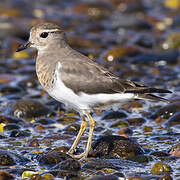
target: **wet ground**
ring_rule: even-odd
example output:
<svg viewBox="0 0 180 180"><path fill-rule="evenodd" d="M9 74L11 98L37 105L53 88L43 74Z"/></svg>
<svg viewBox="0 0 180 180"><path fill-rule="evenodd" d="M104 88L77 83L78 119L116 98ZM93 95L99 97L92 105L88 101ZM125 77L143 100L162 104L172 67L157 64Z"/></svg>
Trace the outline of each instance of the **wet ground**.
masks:
<svg viewBox="0 0 180 180"><path fill-rule="evenodd" d="M79 0L55 1L46 0L42 1L6 0L0 2L0 179L6 180L27 178L32 179L53 179L57 178L78 179L135 179L180 179L180 88L180 2L176 0L124 0ZM19 44L25 42L28 38L29 28L42 21L55 22L64 28L71 46L107 68L119 77L143 83L150 86L167 89L174 92L168 95L160 94L164 97L170 99L172 103L139 101L129 103L125 105L118 111L96 112L92 115L96 121L96 126L94 134L92 151L87 159L79 161L73 159L66 154L76 136L80 126L80 116L75 112L49 97L39 84L35 72L35 62L36 52L33 48L16 54L15 51ZM86 131L77 149L77 153L82 152L87 142L88 131Z"/></svg>

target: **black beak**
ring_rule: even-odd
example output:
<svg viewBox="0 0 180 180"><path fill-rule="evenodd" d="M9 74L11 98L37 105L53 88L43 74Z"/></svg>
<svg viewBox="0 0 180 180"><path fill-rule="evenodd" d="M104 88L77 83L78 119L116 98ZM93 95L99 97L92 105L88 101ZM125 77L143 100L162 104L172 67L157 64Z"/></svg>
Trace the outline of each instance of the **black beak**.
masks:
<svg viewBox="0 0 180 180"><path fill-rule="evenodd" d="M28 41L27 43L21 45L17 48L16 52L18 52L30 47L32 43Z"/></svg>

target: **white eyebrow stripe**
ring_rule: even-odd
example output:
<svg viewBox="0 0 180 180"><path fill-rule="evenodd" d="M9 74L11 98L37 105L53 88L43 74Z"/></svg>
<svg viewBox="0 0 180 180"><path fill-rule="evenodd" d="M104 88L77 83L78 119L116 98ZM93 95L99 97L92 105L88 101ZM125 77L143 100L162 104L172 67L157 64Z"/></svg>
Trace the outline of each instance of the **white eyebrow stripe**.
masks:
<svg viewBox="0 0 180 180"><path fill-rule="evenodd" d="M57 31L61 32L61 30L59 29L52 29L48 30L48 29L44 31L46 32L59 32Z"/></svg>

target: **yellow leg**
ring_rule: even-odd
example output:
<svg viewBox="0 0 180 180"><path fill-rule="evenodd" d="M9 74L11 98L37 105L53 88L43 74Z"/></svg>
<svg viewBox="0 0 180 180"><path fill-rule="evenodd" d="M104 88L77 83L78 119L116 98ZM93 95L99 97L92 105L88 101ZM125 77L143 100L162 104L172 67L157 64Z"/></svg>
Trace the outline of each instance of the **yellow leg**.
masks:
<svg viewBox="0 0 180 180"><path fill-rule="evenodd" d="M86 158L87 157L89 152L90 152L91 148L92 142L93 133L95 125L95 121L89 113L88 111L84 111L84 113L87 117L89 121L89 135L87 144L86 149L84 152L78 155L71 156L78 159L82 158Z"/></svg>
<svg viewBox="0 0 180 180"><path fill-rule="evenodd" d="M77 146L79 142L81 137L85 130L87 126L87 122L85 120L84 116L81 116L82 122L81 121L81 126L78 134L73 144L68 152L68 154L72 155L74 153Z"/></svg>

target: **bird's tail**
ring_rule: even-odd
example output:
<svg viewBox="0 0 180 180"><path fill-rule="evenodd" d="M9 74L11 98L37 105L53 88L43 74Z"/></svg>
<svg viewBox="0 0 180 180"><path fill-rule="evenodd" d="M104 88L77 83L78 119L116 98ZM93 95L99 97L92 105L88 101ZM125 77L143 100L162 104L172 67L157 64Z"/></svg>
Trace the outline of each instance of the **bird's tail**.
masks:
<svg viewBox="0 0 180 180"><path fill-rule="evenodd" d="M153 94L137 94L137 99L144 99L154 101L161 101L170 103L170 100L169 100L165 98L160 97Z"/></svg>
<svg viewBox="0 0 180 180"><path fill-rule="evenodd" d="M170 102L170 100L157 96L151 93L172 93L172 92L168 90L155 88L150 88L146 87L144 88L140 88L128 90L127 89L126 93L134 93L136 94L136 98L139 99L143 99L155 101L159 101Z"/></svg>

